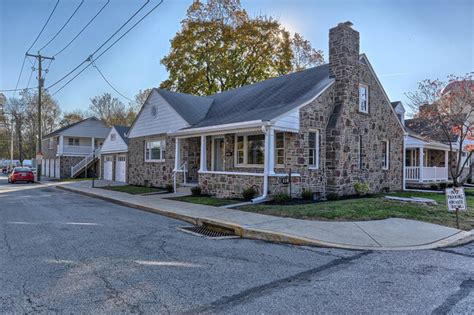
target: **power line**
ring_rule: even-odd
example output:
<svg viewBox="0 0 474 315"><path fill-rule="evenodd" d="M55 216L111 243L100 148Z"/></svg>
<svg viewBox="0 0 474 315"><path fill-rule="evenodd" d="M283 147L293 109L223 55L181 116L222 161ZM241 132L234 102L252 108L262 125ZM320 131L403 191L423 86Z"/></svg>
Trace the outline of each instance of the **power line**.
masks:
<svg viewBox="0 0 474 315"><path fill-rule="evenodd" d="M109 37L106 41L83 61L73 69L49 86L46 88L48 89L56 85L74 72L84 64L89 61L90 61L91 57L92 56L110 41L125 25L129 23L131 19L137 15L149 2L151 0L147 0L127 21L121 25L121 27L110 36Z"/></svg>
<svg viewBox="0 0 474 315"><path fill-rule="evenodd" d="M41 35L45 28L49 22L59 3L59 0L56 3L49 15L41 30L31 45L27 50L27 54L35 44ZM26 54L25 54L20 71L15 88L16 89L2 90L2 91L6 92L13 91L14 93L13 97L15 97L16 91L20 90L18 89L19 82L21 78L25 62L27 58ZM23 89L19 89L21 90L23 90Z"/></svg>
<svg viewBox="0 0 474 315"><path fill-rule="evenodd" d="M37 41L42 33L49 22L59 3L59 0L57 0L57 1L54 7L42 28L38 35L34 41L31 45L27 50L27 54L28 53Z"/></svg>
<svg viewBox="0 0 474 315"><path fill-rule="evenodd" d="M72 14L58 31L48 42L39 49L37 50L39 51L43 50L46 47L57 37L70 21L74 16L82 5L83 5L84 1L85 0L81 0L81 1Z"/></svg>
<svg viewBox="0 0 474 315"><path fill-rule="evenodd" d="M28 81L26 89L28 90L32 76L35 70L36 62L36 58L33 64L32 68Z"/></svg>
<svg viewBox="0 0 474 315"><path fill-rule="evenodd" d="M94 20L103 10L108 4L109 4L110 0L107 0L107 1L104 5L92 18L77 34L66 46L55 54L52 56L55 57L70 46L80 35Z"/></svg>
<svg viewBox="0 0 474 315"><path fill-rule="evenodd" d="M92 60L92 63L93 67L97 70L106 83L118 94L124 98L132 102L134 101L128 97L124 95L115 88L107 79L94 62Z"/></svg>
<svg viewBox="0 0 474 315"><path fill-rule="evenodd" d="M96 61L111 48L120 40L134 28L143 20L157 8L162 4L164 0L160 0L160 2L155 6L141 18L133 25L123 34L118 38L110 45L100 54L95 58L94 59L92 55L77 67L76 68L76 69L86 62L91 62L86 66L79 72L73 77L52 94L52 96L56 94L71 82L89 67L93 61ZM48 89L59 82L58 80L57 82L47 88Z"/></svg>

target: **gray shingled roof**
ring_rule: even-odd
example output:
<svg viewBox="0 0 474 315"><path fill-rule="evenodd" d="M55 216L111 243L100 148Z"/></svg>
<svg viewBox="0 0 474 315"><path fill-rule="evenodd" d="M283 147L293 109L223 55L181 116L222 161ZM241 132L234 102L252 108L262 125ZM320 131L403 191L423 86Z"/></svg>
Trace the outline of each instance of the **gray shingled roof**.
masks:
<svg viewBox="0 0 474 315"><path fill-rule="evenodd" d="M127 132L129 131L130 127L126 126L116 125L113 126L117 132L124 142L128 145L128 141Z"/></svg>
<svg viewBox="0 0 474 315"><path fill-rule="evenodd" d="M313 98L334 81L330 76L329 63L320 66L263 81L205 97L196 96L159 89L155 90L192 126L188 128L195 128L258 120L267 121L275 118L305 103Z"/></svg>
<svg viewBox="0 0 474 315"><path fill-rule="evenodd" d="M68 125L55 130L52 132L48 134L43 136L43 139L45 139L58 134L68 129L85 121L89 120L100 121L99 119L93 116L92 116L79 121Z"/></svg>
<svg viewBox="0 0 474 315"><path fill-rule="evenodd" d="M177 113L191 125L192 125L204 119L213 101L211 98L195 96L193 95L169 91L170 90L159 89L155 89L177 112Z"/></svg>

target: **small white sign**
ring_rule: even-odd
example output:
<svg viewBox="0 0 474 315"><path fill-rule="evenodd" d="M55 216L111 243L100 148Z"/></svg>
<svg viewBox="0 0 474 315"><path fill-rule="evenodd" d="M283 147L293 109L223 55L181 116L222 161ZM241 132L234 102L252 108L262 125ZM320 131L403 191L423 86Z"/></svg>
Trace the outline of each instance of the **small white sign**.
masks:
<svg viewBox="0 0 474 315"><path fill-rule="evenodd" d="M447 188L446 190L446 194L448 209L448 211L465 211L467 210L466 201L464 190L463 188L454 187L452 188Z"/></svg>

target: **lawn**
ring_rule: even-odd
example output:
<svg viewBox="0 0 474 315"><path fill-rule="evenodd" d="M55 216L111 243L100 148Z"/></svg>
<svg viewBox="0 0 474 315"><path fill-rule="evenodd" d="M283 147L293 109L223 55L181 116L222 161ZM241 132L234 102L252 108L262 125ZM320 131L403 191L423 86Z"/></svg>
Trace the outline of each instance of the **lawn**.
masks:
<svg viewBox="0 0 474 315"><path fill-rule="evenodd" d="M114 191L123 192L131 194L141 194L150 193L157 192L155 193L165 192L165 190L160 188L150 187L139 186L129 185L125 185L121 186L109 186L99 187L102 189L110 190Z"/></svg>
<svg viewBox="0 0 474 315"><path fill-rule="evenodd" d="M220 199L204 195L200 196L186 196L167 198L168 199L172 200L192 203L211 206L216 206L216 207L228 205L241 203L243 202L242 200L226 199Z"/></svg>
<svg viewBox="0 0 474 315"><path fill-rule="evenodd" d="M327 220L342 221L365 220L373 220L391 218L403 218L429 222L452 227L456 227L456 218L454 213L448 212L446 206L445 195L429 192L402 192L389 194L392 196L407 197L420 197L433 199L438 202L438 206L431 206L382 200L384 195L380 195L372 197L331 201L317 202L313 203L289 205L265 204L247 205L237 208L240 210L264 214L286 217L314 220ZM466 190L466 196L469 209L467 212L460 212L459 217L460 228L466 230L474 229L474 190Z"/></svg>

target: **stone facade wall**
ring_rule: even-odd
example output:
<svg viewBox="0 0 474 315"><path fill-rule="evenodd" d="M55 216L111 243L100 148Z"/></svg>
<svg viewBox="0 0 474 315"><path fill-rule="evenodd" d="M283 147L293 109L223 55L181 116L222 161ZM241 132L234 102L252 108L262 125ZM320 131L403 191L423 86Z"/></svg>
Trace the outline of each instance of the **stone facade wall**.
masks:
<svg viewBox="0 0 474 315"><path fill-rule="evenodd" d="M333 112L330 117L328 127L326 131L326 165L327 183L326 188L328 192L335 192L341 195L355 194L353 184L358 181L367 182L372 193L384 190L398 190L402 189L403 155L403 131L398 120L375 77L370 70L369 65L359 60L359 33L346 24L342 24L330 30L330 66L336 80L334 87L335 95ZM368 86L369 113L359 112L359 84L364 84ZM382 143L385 139L389 141L389 170L384 170L382 166ZM361 153L362 161L359 160L359 146L361 146Z"/></svg>
<svg viewBox="0 0 474 315"><path fill-rule="evenodd" d="M174 157L175 153L175 139L165 134L160 134L160 135L132 138L129 139L128 172L128 176L129 184L134 185L159 187L163 187L168 184L173 184ZM166 141L165 161L161 162L145 162L145 141L154 139L165 139ZM182 178L177 179L182 181Z"/></svg>
<svg viewBox="0 0 474 315"><path fill-rule="evenodd" d="M75 165L85 158L84 157L70 156L61 156L60 159L60 178L69 178L71 175L71 167Z"/></svg>
<svg viewBox="0 0 474 315"><path fill-rule="evenodd" d="M200 137L192 137L194 138L189 138L181 140L181 162L187 162L187 181L196 182L198 181L198 173L200 166Z"/></svg>

